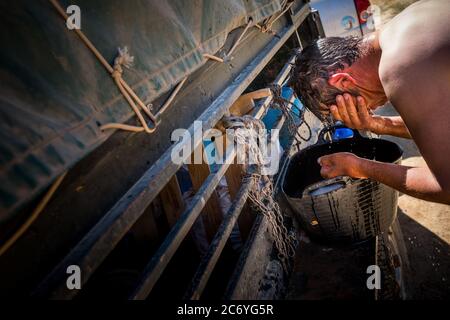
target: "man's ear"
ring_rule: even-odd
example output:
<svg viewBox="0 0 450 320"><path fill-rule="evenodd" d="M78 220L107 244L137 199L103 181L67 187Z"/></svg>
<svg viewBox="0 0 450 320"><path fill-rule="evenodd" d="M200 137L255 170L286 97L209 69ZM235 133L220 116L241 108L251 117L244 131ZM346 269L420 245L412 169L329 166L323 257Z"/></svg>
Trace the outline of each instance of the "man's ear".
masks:
<svg viewBox="0 0 450 320"><path fill-rule="evenodd" d="M356 81L352 76L347 73L338 73L331 75L328 81L329 85L333 86L341 90L342 91L347 91L350 89L354 88L356 85Z"/></svg>

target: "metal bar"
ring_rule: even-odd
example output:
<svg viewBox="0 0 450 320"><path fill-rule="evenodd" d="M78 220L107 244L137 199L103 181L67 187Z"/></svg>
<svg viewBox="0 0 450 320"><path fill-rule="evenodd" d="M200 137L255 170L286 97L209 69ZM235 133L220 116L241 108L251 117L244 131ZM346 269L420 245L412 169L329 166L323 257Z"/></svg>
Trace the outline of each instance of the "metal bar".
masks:
<svg viewBox="0 0 450 320"><path fill-rule="evenodd" d="M205 256L202 260L195 274L190 286L185 295L186 299L198 300L199 299L216 264L239 216L246 202L252 183L251 179L242 185L236 197L236 199L228 211L225 218L219 228Z"/></svg>
<svg viewBox="0 0 450 320"><path fill-rule="evenodd" d="M247 240L254 222L255 215L251 208L249 202L245 203L241 213L239 216L237 224L238 224L239 233L241 238L241 241L245 242ZM243 172L242 167L236 167L239 165L235 165L234 168L239 170L238 174L241 179L239 186L235 191L235 195L236 197L236 192L238 192L242 183ZM236 198L232 199L235 200Z"/></svg>
<svg viewBox="0 0 450 320"><path fill-rule="evenodd" d="M170 147L160 158L129 190L105 215L52 271L41 283L32 294L36 296L46 296L57 299L69 299L77 295L77 290L68 290L66 285L67 267L71 265L78 265L82 272L82 285L86 283L90 277L126 233L142 214L146 208L153 200L181 166L171 160L172 151L176 148L184 148L193 142L189 138ZM202 122L202 126L191 125L188 130L192 138L213 127L228 111L231 106L276 53L308 15L311 7L305 5L296 16L293 25L284 28L279 39L274 38L234 80L232 84L223 91L201 115L198 120ZM200 145L201 141L194 141L193 146L194 150Z"/></svg>
<svg viewBox="0 0 450 320"><path fill-rule="evenodd" d="M198 283L192 282L191 287L185 297L185 298L198 299L203 291L210 274L198 276L200 266L194 278ZM245 262L241 261L243 256L247 256L250 250L255 244L252 242L247 243L239 261L241 264L236 267L234 274L235 274L234 279L229 285L224 299L230 299L239 280L238 272L244 268ZM288 77L296 58L296 54L294 54L288 61L278 75L274 82L277 85L282 85ZM252 231L254 235L260 230L267 228L268 222L266 216L257 216L255 224ZM272 99L272 95L263 102L260 108L256 111L255 116L261 117L265 114L266 110ZM286 116L282 115L280 117L274 125L274 129L281 129L286 120ZM277 183L285 168L285 164L289 161L285 161L282 166L281 173L277 178ZM292 96L289 102L294 102L296 96ZM204 272L212 272L209 269L204 268ZM202 265L207 263L207 261L202 261ZM248 193L244 196L247 200ZM236 201L241 201L238 196ZM209 251L205 259L208 258ZM205 280L201 277L207 278ZM216 263L211 267L213 268Z"/></svg>
<svg viewBox="0 0 450 320"><path fill-rule="evenodd" d="M189 230L202 210L205 206L205 202L209 199L215 190L210 190L215 188L222 177L227 171L235 156L235 149L231 146L232 153L227 152L226 159L217 172L210 174L197 193L193 201L194 203L199 196L201 201L199 210L196 206L195 208L198 212L193 210L192 205L188 207L180 220L171 231L160 248L155 254L143 272L142 281L131 296L132 299L145 299L150 292ZM211 244L206 257L210 257L210 261L204 259L202 262L209 271L207 275L203 274L200 268L197 274L200 286L205 286L210 274L216 263L232 229L246 201L250 188L250 184L246 182L241 188L236 199L233 203L226 217L221 224ZM288 62L277 77L277 81L282 82L289 74L291 63L295 57L291 57ZM213 178L218 182L209 188L205 187ZM285 120L284 115L277 123L276 127L281 127ZM258 113L256 118L260 119L264 113ZM182 227L178 227L180 222L183 226L183 232L180 231ZM201 292L197 291L199 297ZM207 196L202 195L203 191ZM243 190L244 186L246 191ZM182 218L186 215L185 219Z"/></svg>
<svg viewBox="0 0 450 320"><path fill-rule="evenodd" d="M324 31L322 23L320 18L320 14L318 10L314 9L312 9L311 12L311 16L314 23L316 27L320 38L322 38L326 36Z"/></svg>
<svg viewBox="0 0 450 320"><path fill-rule="evenodd" d="M233 228L241 213L248 197L251 186L251 181L246 181L239 189L233 202L217 232L205 256L202 260L196 272L189 288L186 292L185 297L186 299L199 300L201 295L227 241L231 233ZM280 72L275 81L276 84L282 83L288 75L293 63L295 60L295 55L288 60L288 61ZM280 118L275 124L273 129L281 129L287 118L282 114ZM261 118L264 112L258 112L257 118ZM290 102L294 102L296 96L292 95Z"/></svg>
<svg viewBox="0 0 450 320"><path fill-rule="evenodd" d="M195 300L199 298L219 257L237 219L238 218L247 199L251 184L247 182L241 188L226 217L221 224L211 244L206 257L202 261L199 267L192 283L198 282L198 289L195 284L192 288L192 296ZM172 233L176 227L170 232L165 241L146 267L142 277L142 282L131 296L132 299L145 299L150 292L183 239L186 235L199 213L195 212L190 212L195 218L191 218L189 227L184 234L176 233ZM294 54L285 65L275 81L276 84L281 84L288 76L295 60ZM223 164L217 173L212 174L208 177L220 175L218 182L227 171L229 166L234 160L235 153L231 158L227 155L225 164L228 164L225 169ZM276 124L276 128L281 128L285 121L285 117L283 115ZM204 190L204 187L207 182L206 180L195 197L201 195L200 191ZM263 116L265 112L259 112L254 116L259 119ZM211 194L207 197L203 197L206 202L215 190L207 190ZM264 108L268 107L269 103L263 103ZM189 208L187 208L185 214L189 216ZM271 101L268 96L265 101ZM201 210L206 205L203 202ZM290 101L293 102L294 98L293 96ZM162 261L160 257L165 257ZM231 147L234 152L235 150Z"/></svg>
<svg viewBox="0 0 450 320"><path fill-rule="evenodd" d="M241 299L246 300L251 299L255 300L256 298L255 286L249 286L248 284L254 279L258 279L262 278L264 271L256 268L252 269L260 272L245 275L244 270L254 266L255 261L261 263L261 262L268 263L264 258L270 259L270 254L272 247L273 238L271 237L270 232L264 232L261 230L268 230L269 226L268 220L262 215L257 215L249 237L249 241L246 242L243 248L235 269L224 295L224 300L232 300ZM240 286L244 290L236 290ZM247 285L242 286L243 281ZM258 261L257 256L262 259ZM252 294L249 293L250 290Z"/></svg>
<svg viewBox="0 0 450 320"><path fill-rule="evenodd" d="M166 237L163 243L153 256L149 263L145 268L143 272L138 285L130 298L133 299L145 299L152 289L155 284L175 253L181 243L200 214L210 196L211 196L223 176L236 155L236 151L234 147L230 147L229 151L224 162L215 173L210 174L198 191L178 221Z"/></svg>

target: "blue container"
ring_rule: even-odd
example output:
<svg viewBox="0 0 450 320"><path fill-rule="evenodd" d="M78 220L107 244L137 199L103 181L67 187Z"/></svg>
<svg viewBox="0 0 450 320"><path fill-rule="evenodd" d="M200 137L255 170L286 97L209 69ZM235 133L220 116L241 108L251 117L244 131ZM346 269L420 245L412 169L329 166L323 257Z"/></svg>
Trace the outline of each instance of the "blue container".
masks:
<svg viewBox="0 0 450 320"><path fill-rule="evenodd" d="M336 128L334 131L332 138L334 140L338 140L352 138L354 137L354 133L352 129L344 127L342 128Z"/></svg>

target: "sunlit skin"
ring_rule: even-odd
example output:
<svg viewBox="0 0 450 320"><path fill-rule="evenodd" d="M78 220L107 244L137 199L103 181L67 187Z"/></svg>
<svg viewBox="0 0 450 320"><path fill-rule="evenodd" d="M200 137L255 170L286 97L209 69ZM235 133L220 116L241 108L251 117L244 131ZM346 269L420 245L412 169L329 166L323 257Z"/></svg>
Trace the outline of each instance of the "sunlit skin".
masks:
<svg viewBox="0 0 450 320"><path fill-rule="evenodd" d="M409 7L391 21L380 31L371 35L365 39L371 50L351 66L332 75L328 83L345 92L359 92L360 96L355 97L348 94L337 96L335 105L329 106L334 119L343 121L350 128L368 130L375 133L414 139L426 162L428 167L410 167L379 162L360 158L350 153L338 153L320 158L321 174L326 178L346 175L356 178L370 178L381 182L409 195L426 200L450 204L450 35L450 1L421 1ZM391 102L401 116L395 117L374 116L371 111L387 102Z"/></svg>

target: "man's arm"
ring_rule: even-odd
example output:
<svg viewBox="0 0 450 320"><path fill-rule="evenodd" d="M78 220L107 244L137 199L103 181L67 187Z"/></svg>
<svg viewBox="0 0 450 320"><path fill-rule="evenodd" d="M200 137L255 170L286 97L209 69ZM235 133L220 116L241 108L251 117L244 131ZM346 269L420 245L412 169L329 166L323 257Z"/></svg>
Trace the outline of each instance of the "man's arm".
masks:
<svg viewBox="0 0 450 320"><path fill-rule="evenodd" d="M379 117L382 121L382 125L378 127L380 128L375 130L371 132L381 135L389 135L408 139L412 138L409 131L404 122L402 118L399 116L384 117L380 116L373 116L374 118Z"/></svg>
<svg viewBox="0 0 450 320"><path fill-rule="evenodd" d="M332 178L338 176L349 176L355 178L369 178L380 182L411 196L425 200L447 204L450 204L450 192L442 188L431 171L427 168L410 167L364 159L356 156L350 153L338 153L325 156L319 159L319 164L322 166L321 173L325 178Z"/></svg>
<svg viewBox="0 0 450 320"><path fill-rule="evenodd" d="M425 48L418 46L416 51L409 51L400 57L396 52L385 54L380 65L380 77L387 96L406 124L415 142L429 169L429 179L435 179L441 193L448 196L450 192L450 167L449 163L450 155L450 81L450 47L442 48ZM423 175L418 176L425 179Z"/></svg>
<svg viewBox="0 0 450 320"><path fill-rule="evenodd" d="M335 120L340 120L349 128L361 130L368 130L376 134L383 135L389 135L411 139L411 136L406 126L401 117L397 116L393 117L385 117L372 114L369 110L363 97L359 97L355 98L346 92L343 96L337 96L335 105L330 106L330 110Z"/></svg>

